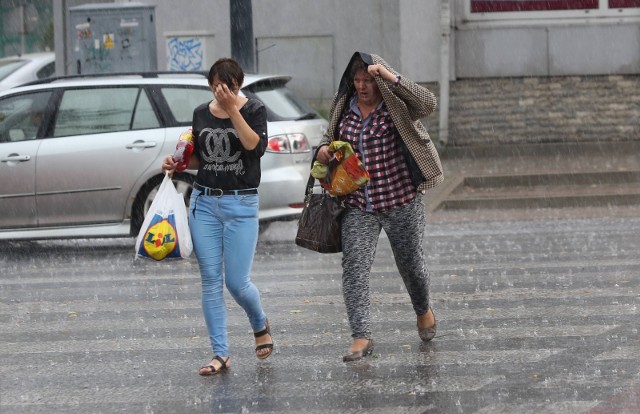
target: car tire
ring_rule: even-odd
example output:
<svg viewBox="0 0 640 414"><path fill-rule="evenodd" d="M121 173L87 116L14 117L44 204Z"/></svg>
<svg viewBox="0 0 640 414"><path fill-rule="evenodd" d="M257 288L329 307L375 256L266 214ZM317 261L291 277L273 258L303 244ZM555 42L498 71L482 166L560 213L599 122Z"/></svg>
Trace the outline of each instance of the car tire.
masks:
<svg viewBox="0 0 640 414"><path fill-rule="evenodd" d="M131 235L134 236L138 235L146 214L149 209L154 198L164 178L164 175L158 175L149 180L141 189L136 197L132 210L131 221ZM178 192L183 194L186 205L188 209L191 194L195 180L193 175L186 173L175 173L171 179Z"/></svg>
<svg viewBox="0 0 640 414"><path fill-rule="evenodd" d="M259 232L260 236L262 234L270 227L271 223L270 221L260 221L259 224Z"/></svg>

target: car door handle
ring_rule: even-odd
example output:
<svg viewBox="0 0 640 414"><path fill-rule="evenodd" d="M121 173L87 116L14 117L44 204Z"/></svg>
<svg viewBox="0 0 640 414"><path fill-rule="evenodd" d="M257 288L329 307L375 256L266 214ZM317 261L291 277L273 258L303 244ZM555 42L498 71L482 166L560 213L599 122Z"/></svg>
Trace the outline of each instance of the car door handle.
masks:
<svg viewBox="0 0 640 414"><path fill-rule="evenodd" d="M10 155L0 160L2 162L22 162L29 161L31 160L31 156L29 155L10 154Z"/></svg>
<svg viewBox="0 0 640 414"><path fill-rule="evenodd" d="M126 145L127 150L128 149L137 149L152 148L157 146L157 143L152 141L149 142L140 140Z"/></svg>

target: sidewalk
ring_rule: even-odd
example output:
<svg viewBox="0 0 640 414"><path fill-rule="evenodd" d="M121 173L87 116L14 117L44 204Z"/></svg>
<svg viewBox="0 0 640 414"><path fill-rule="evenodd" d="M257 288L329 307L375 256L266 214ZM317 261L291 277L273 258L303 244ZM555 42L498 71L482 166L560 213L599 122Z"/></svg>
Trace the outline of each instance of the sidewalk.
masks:
<svg viewBox="0 0 640 414"><path fill-rule="evenodd" d="M441 155L445 172L445 183L428 192L428 210L441 219L454 219L454 217L495 218L506 214L521 216L526 213L536 217L598 216L603 214L638 215L640 204L640 141L616 143L508 145L497 147L476 147L448 149Z"/></svg>

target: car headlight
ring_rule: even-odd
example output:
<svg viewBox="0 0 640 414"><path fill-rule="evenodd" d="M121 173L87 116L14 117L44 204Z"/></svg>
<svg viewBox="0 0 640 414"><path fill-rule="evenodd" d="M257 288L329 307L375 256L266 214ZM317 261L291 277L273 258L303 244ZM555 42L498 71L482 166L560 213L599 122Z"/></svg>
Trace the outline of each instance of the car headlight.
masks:
<svg viewBox="0 0 640 414"><path fill-rule="evenodd" d="M290 134L286 134L276 135L269 137L267 149L268 152L283 153L302 153L311 151L311 147L304 133L292 133Z"/></svg>

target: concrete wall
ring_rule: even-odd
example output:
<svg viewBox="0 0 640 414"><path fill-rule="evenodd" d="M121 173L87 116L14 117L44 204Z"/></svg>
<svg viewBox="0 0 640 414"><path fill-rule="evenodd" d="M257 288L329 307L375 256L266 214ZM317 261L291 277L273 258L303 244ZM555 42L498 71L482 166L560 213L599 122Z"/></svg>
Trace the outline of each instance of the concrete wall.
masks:
<svg viewBox="0 0 640 414"><path fill-rule="evenodd" d="M286 0L254 1L254 32L258 45L258 71L288 73L294 76L290 86L308 100L321 104L331 100L347 63L355 51L364 51L382 55L393 65L401 66L400 27L398 0L352 0L348 2L337 0L323 0L311 2L291 2Z"/></svg>
<svg viewBox="0 0 640 414"><path fill-rule="evenodd" d="M257 47L256 67L259 72L286 73L294 76L289 86L305 98L319 105L326 104L334 94L345 67L354 51L364 51L381 55L396 69L419 82L436 81L439 77L439 1L407 0L319 0L314 1L266 0L254 0L252 6L254 35ZM154 4L157 24L158 68L165 69L167 60L166 37L175 34L206 33L215 58L230 55L229 0L190 0L186 2L171 0L140 0L144 4ZM207 59L209 64L216 59Z"/></svg>
<svg viewBox="0 0 640 414"><path fill-rule="evenodd" d="M293 86L309 98L320 93L319 99L324 99L328 93L325 89L334 89L351 54L356 50L378 53L397 69L418 82L433 82L439 80L440 62L440 0L325 0L303 1L277 0L253 0L253 25L258 47L258 71L290 72L295 78ZM640 73L640 24L633 22L623 23L609 19L594 19L580 23L548 23L523 20L497 24L490 22L465 22L462 5L465 0L451 0L455 25L452 75L462 78L477 78L511 76L541 76L623 74ZM207 66L218 57L230 55L229 0L137 0L143 4L155 5L158 60L158 69L167 68L166 37L183 34L200 36L207 45ZM95 1L91 0L54 0L67 7Z"/></svg>
<svg viewBox="0 0 640 414"><path fill-rule="evenodd" d="M594 16L584 13L575 14L552 11L549 17L541 17L540 13L515 13L510 18L485 16L480 19L467 13L464 8L467 0L451 0L454 5L455 43L455 75L459 78L473 78L588 75L640 74L640 16L637 9L629 9L629 14L602 14Z"/></svg>
<svg viewBox="0 0 640 414"><path fill-rule="evenodd" d="M400 0L400 43L394 47L400 47L401 54L399 60L401 65L398 69L412 79L421 83L437 81L440 77L440 1Z"/></svg>
<svg viewBox="0 0 640 414"><path fill-rule="evenodd" d="M217 58L231 56L230 25L230 12L228 0L190 0L186 1L164 0L143 0L139 3L155 5L156 27L158 50L158 70L164 70L168 69L167 54L167 38L178 35L188 36L193 35L201 37L206 46L210 56L206 56L203 65L203 70L207 70Z"/></svg>
<svg viewBox="0 0 640 414"><path fill-rule="evenodd" d="M511 28L493 27L463 29L456 31L456 75L460 78L478 78L512 76L543 76L629 74L640 73L640 24L605 24L591 25Z"/></svg>

